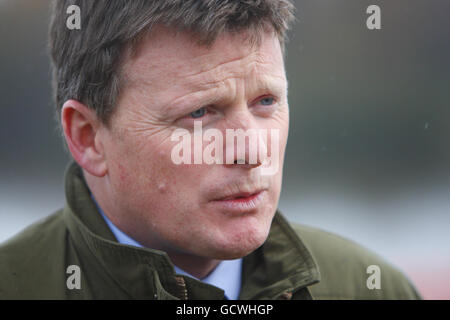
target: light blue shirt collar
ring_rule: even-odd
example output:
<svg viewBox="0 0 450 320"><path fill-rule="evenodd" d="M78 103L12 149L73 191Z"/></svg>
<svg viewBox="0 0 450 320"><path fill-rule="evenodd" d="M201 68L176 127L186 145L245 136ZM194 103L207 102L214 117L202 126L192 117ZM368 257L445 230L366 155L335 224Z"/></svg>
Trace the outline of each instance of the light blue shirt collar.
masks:
<svg viewBox="0 0 450 320"><path fill-rule="evenodd" d="M228 299L234 300L238 299L241 287L242 257L241 259L231 260L222 260L219 264L207 277L201 280L189 274L175 265L175 272L178 274L185 275L196 279L211 285L213 285L224 290L225 294ZM130 237L113 224L96 202L92 194L91 196L99 211L119 243L137 247L144 247L139 243Z"/></svg>

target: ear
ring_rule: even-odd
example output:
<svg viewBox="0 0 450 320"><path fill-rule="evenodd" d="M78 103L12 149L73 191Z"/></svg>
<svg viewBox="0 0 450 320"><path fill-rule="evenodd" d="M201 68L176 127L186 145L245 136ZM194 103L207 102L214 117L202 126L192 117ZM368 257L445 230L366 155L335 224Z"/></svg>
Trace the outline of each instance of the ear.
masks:
<svg viewBox="0 0 450 320"><path fill-rule="evenodd" d="M100 132L103 127L102 123L93 110L81 103L75 100L69 100L62 106L61 117L61 121L64 134L68 147L75 161L84 169L92 175L99 177L103 177L107 173L107 169L103 147Z"/></svg>

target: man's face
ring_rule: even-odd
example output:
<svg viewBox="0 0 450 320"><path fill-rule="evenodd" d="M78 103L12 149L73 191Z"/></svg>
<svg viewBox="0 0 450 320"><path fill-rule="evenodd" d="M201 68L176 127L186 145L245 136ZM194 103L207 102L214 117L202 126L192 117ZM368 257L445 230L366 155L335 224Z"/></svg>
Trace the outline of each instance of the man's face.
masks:
<svg viewBox="0 0 450 320"><path fill-rule="evenodd" d="M219 37L211 47L197 45L192 37L184 33L175 34L163 27L144 40L137 54L125 62L124 69L125 84L110 126L102 136L108 169L106 176L110 201L107 211L111 213L113 222L146 246L170 252L185 253L216 259L232 259L244 256L261 246L267 237L279 198L282 176L282 167L289 123L286 80L283 59L278 39L270 33L264 35L259 46L251 46L245 39L245 34L226 34ZM261 166L236 164L175 164L171 157L174 146L179 143L171 140L172 132L181 128L189 130L193 136L194 121L202 120L203 131L214 128L225 134L226 129L254 129L279 130L278 153L280 167L274 175L261 175ZM270 151L270 134L266 147Z"/></svg>

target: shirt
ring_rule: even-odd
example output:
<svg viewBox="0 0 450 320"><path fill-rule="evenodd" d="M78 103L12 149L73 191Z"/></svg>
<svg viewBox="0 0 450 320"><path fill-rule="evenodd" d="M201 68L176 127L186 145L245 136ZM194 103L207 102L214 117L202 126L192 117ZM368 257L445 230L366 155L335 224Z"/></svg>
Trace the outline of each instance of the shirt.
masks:
<svg viewBox="0 0 450 320"><path fill-rule="evenodd" d="M193 276L176 266L174 266L176 274L179 274L189 276L196 279L224 290L226 299L236 300L238 299L241 287L242 257L241 259L229 260L222 260L219 264L206 278L199 279ZM99 211L102 216L113 233L119 243L137 247L144 247L141 244L126 234L111 222L97 203L92 194L91 196Z"/></svg>

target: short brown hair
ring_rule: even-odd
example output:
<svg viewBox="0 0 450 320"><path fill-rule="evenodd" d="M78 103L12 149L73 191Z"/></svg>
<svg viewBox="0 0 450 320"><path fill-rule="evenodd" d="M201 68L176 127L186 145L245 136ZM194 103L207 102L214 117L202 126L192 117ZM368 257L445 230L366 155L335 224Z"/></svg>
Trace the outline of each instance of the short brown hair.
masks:
<svg viewBox="0 0 450 320"><path fill-rule="evenodd" d="M256 36L265 28L270 25L278 37L283 49L287 31L293 18L293 6L290 0L113 0L54 0L52 7L52 15L49 33L49 44L52 61L54 94L57 112L59 117L63 103L71 98L77 100L94 110L103 123L107 124L121 89L121 59L125 48L135 45L143 34L149 32L156 25L163 25L192 33L201 44L210 45L221 32L236 32L249 29ZM81 11L81 30L69 30L66 26L66 21L69 16L66 11L70 5L77 5Z"/></svg>

